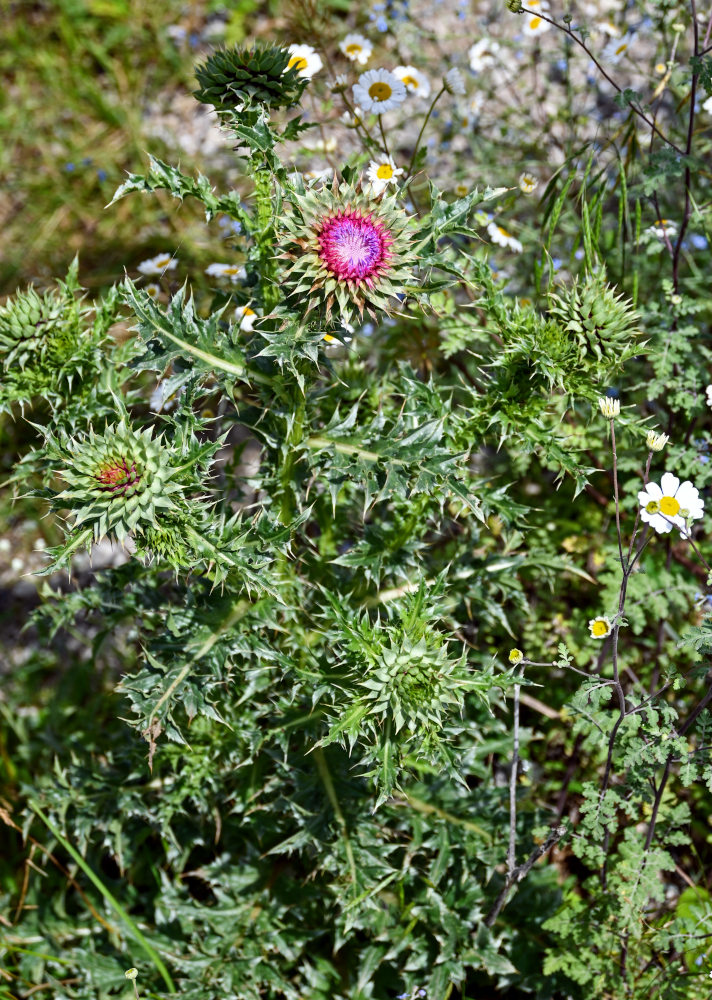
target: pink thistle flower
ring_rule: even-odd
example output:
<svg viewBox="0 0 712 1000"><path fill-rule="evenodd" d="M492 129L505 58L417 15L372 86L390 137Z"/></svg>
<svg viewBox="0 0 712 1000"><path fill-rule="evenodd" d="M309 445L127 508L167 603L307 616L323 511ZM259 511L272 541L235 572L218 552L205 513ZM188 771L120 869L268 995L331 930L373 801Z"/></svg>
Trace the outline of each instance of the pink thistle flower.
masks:
<svg viewBox="0 0 712 1000"><path fill-rule="evenodd" d="M329 269L339 281L364 281L369 287L373 287L374 279L386 270L392 255L389 250L394 238L381 220L374 219L370 213L350 209L326 220L318 237L321 258Z"/></svg>
<svg viewBox="0 0 712 1000"><path fill-rule="evenodd" d="M305 186L301 180L296 183L288 202L288 210L282 215L281 256L289 261L283 277L287 295L298 296L305 316L317 308L323 322L351 323L356 316L362 321L365 310L375 318L380 313L389 313L394 299L401 300L416 280L413 271L418 261L413 247L414 221L397 205L397 192L392 195L362 189L360 182L354 185L341 182L336 177L330 187Z"/></svg>

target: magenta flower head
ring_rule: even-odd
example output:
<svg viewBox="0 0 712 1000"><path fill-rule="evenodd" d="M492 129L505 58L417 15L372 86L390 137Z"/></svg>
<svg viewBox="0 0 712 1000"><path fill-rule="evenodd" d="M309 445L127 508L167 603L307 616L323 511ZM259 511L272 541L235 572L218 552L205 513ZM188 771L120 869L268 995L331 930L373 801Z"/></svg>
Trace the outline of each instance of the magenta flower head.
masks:
<svg viewBox="0 0 712 1000"><path fill-rule="evenodd" d="M395 296L403 297L414 283L415 255L411 247L411 219L397 204L395 195L375 195L362 191L360 184L352 186L335 179L331 186L305 186L300 178L289 194L288 210L281 220L282 235L281 240L282 257L289 261L285 276L287 295L307 302L306 314L316 309L328 323L332 318L347 324L357 317L362 320L365 309L376 319L379 313L390 313Z"/></svg>

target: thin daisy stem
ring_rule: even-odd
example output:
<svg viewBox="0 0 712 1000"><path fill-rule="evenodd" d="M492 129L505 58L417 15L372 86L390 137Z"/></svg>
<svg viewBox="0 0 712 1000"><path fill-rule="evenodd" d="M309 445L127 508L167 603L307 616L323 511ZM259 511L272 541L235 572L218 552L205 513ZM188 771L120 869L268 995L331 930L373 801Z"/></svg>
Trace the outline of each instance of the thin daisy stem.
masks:
<svg viewBox="0 0 712 1000"><path fill-rule="evenodd" d="M617 455L614 424L614 420L610 419L610 426L613 461L613 480L615 503L615 509L617 536L619 555L622 570L625 575L626 569L626 562L624 558L621 529L620 514L620 508L617 465Z"/></svg>
<svg viewBox="0 0 712 1000"><path fill-rule="evenodd" d="M430 105L426 114L416 141L406 174L406 178L410 177L424 132L436 104L439 99L446 89L444 85L437 93Z"/></svg>
<svg viewBox="0 0 712 1000"><path fill-rule="evenodd" d="M391 154L388 149L388 139L386 139L386 131L383 126L383 115L378 115L378 127L380 131L383 142L383 151L389 158Z"/></svg>
<svg viewBox="0 0 712 1000"><path fill-rule="evenodd" d="M509 811L510 817L509 839L507 857L507 876L510 880L515 869L516 857L516 794L519 758L519 731L520 685L515 683L514 688L513 721L513 748L510 779L509 796Z"/></svg>

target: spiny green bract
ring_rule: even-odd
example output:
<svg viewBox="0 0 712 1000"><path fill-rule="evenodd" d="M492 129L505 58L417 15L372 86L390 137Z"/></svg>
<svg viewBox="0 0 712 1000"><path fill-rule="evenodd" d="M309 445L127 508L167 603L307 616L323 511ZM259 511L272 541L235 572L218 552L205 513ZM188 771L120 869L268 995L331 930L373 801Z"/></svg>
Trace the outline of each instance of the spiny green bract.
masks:
<svg viewBox="0 0 712 1000"><path fill-rule="evenodd" d="M58 475L68 484L66 489L53 497L54 509L71 509L72 528L90 527L95 541L107 535L122 540L132 531L143 531L146 526L158 527L157 514L172 510L184 488L176 479L179 470L173 463L174 457L162 436L154 438L152 427L137 432L123 420L97 435L92 428L84 437L65 440L51 449L52 458L63 463Z"/></svg>
<svg viewBox="0 0 712 1000"><path fill-rule="evenodd" d="M237 47L215 51L204 63L196 68L196 76L200 86L194 95L201 102L214 105L217 110L233 112L241 110L241 106L247 102L265 105L269 108L290 108L299 104L308 79L300 77L297 67L289 68L291 56L288 50L274 46L258 45L251 48Z"/></svg>
<svg viewBox="0 0 712 1000"><path fill-rule="evenodd" d="M638 328L639 317L632 305L626 300L623 294L616 295L613 287L606 283L604 274L600 272L595 275L588 277L580 284L576 281L573 286L561 295L550 294L550 315L571 335L578 348L579 362L584 362L591 354L609 372L619 369L623 362L640 351L642 344L632 339L641 334Z"/></svg>

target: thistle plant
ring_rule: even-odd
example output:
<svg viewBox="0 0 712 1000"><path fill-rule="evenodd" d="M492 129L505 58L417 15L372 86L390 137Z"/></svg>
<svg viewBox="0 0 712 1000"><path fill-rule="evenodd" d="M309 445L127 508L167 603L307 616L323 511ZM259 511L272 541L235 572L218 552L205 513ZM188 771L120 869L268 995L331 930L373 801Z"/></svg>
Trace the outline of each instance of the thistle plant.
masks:
<svg viewBox="0 0 712 1000"><path fill-rule="evenodd" d="M688 236L709 222L708 139L696 123L701 88L711 90L709 26L690 8L690 76L680 32L658 11L648 42L664 64L638 79L622 60L633 39L620 17L589 3L562 17L553 2L503 2L496 22L458 5L438 5L438 38L461 38L458 11L482 34L435 69L420 58L425 31L408 4L387 3L371 38L303 3L290 10L297 37L216 50L196 68L198 100L215 108L230 145L229 183L151 157L145 173L128 175L113 200L157 192L198 203L207 221L195 243L136 248L138 267L94 301L80 288L78 262L56 287L22 289L0 307L1 427L17 457L12 477L20 506L42 520L49 564L33 543L27 559L43 579L29 637L0 695L8 732L0 741L0 821L12 837L13 874L0 862L10 930L0 945L14 994L95 1000L141 979L143 996L177 992L188 1000L346 1000L529 996L554 1000L703 1000L709 992L708 816L712 775L710 568L706 540L712 470L712 388L700 383L712 357L706 257ZM617 118L588 127L576 102L589 100L593 71L601 107L617 94ZM531 91L501 107L525 82Z"/></svg>

